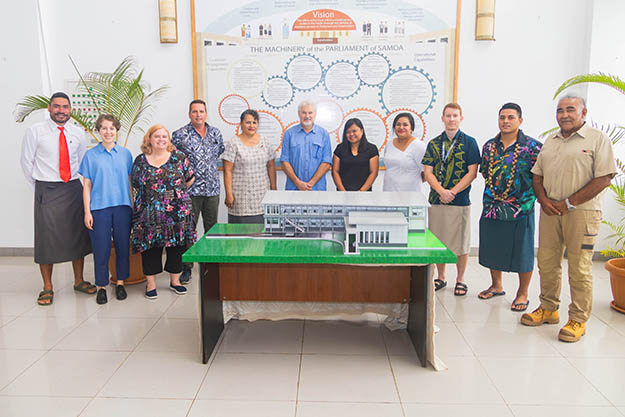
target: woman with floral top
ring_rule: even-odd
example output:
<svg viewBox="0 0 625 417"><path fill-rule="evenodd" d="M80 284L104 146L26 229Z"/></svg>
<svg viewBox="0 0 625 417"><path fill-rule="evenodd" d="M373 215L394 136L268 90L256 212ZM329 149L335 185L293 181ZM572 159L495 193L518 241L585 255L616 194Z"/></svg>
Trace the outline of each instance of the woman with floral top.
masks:
<svg viewBox="0 0 625 417"><path fill-rule="evenodd" d="M136 157L132 167L131 181L135 196L131 238L134 252L141 252L143 271L147 278L147 286L145 296L150 299L157 298L155 275L163 271L162 254L164 247L167 254L165 270L170 273L170 289L180 296L186 294L187 289L181 285L179 280L182 269L182 254L195 240L195 230L193 223L192 204L187 190L194 181L194 173L184 154L174 148L170 140L170 133L163 125L154 125L145 134L141 148L143 153Z"/></svg>
<svg viewBox="0 0 625 417"><path fill-rule="evenodd" d="M531 169L536 161L542 144L523 133L519 128L523 120L520 105L513 103L505 103L499 111L499 125L500 133L494 138L486 142L483 148L480 172L484 176L486 184L483 196L483 210L480 222L479 264L490 269L492 285L477 296L481 299L488 299L499 296L505 295L502 282L502 271L517 272L519 276L519 287L511 307L512 311L525 311L529 305L528 290L534 266L534 205L536 198L533 191Z"/></svg>
<svg viewBox="0 0 625 417"><path fill-rule="evenodd" d="M257 132L259 116L255 110L244 110L240 117L241 134L232 138L226 145L222 156L224 171L225 204L228 208L228 223L264 224L262 200L268 189L276 190L276 171L274 161L274 151L267 140Z"/></svg>

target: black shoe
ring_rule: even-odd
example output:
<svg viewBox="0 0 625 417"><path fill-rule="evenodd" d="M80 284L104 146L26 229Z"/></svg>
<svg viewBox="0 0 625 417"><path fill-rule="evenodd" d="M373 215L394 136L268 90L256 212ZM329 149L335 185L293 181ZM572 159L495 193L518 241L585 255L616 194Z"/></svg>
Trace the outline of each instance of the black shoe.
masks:
<svg viewBox="0 0 625 417"><path fill-rule="evenodd" d="M116 296L117 300L123 300L127 298L127 294L124 286L122 285L116 285Z"/></svg>
<svg viewBox="0 0 625 417"><path fill-rule="evenodd" d="M190 282L192 274L192 270L190 269L183 269L183 271L179 279L180 283L183 285L187 284Z"/></svg>
<svg viewBox="0 0 625 417"><path fill-rule="evenodd" d="M97 304L106 304L108 300L107 299L107 294L106 289L102 288L101 288L97 291L96 300Z"/></svg>

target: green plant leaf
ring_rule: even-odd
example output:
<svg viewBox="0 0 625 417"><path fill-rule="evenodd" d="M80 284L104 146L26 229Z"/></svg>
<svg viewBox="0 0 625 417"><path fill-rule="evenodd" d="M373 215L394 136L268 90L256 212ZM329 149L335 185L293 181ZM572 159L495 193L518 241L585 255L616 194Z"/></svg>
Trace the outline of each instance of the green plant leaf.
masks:
<svg viewBox="0 0 625 417"><path fill-rule="evenodd" d="M564 82L557 90L553 98L554 99L566 89L572 86L585 83L599 83L615 89L622 94L625 94L625 81L621 80L618 76L597 72L599 73L584 74L578 75L571 78Z"/></svg>

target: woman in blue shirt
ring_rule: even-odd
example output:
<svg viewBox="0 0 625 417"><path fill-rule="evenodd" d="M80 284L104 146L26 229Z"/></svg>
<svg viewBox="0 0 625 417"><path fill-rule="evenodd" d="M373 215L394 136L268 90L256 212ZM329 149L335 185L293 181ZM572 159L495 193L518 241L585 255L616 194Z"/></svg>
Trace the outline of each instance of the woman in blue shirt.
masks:
<svg viewBox="0 0 625 417"><path fill-rule="evenodd" d="M109 270L108 265L111 249L111 238L113 239L116 255L116 298L121 301L127 297L123 282L129 275L129 252L131 221L132 215L129 180L132 164L132 155L127 149L116 144L117 131L122 127L117 117L104 114L99 116L96 122L96 129L103 140L98 145L86 152L81 164L79 172L84 178L83 198L84 204L84 223L89 231L93 249L95 280L98 288L96 299L98 304L107 304L107 295L105 287L109 284Z"/></svg>

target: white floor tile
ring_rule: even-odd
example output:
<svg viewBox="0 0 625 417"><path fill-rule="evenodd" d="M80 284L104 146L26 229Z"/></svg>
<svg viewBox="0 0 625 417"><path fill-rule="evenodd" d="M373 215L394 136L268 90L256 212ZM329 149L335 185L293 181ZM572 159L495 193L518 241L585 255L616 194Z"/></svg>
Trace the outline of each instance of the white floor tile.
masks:
<svg viewBox="0 0 625 417"><path fill-rule="evenodd" d="M400 329L392 331L384 326L380 326L380 328L388 354L393 355L416 355L416 352L409 335L405 329Z"/></svg>
<svg viewBox="0 0 625 417"><path fill-rule="evenodd" d="M135 417L139 416L162 417L185 417L193 401L189 400L153 399L130 399L108 398L94 398L80 417Z"/></svg>
<svg viewBox="0 0 625 417"><path fill-rule="evenodd" d="M145 284L129 285L127 288L128 298L120 302L115 300L104 305L96 312L98 317L131 318L149 318L162 316L179 296L168 289L169 281L162 279L157 283L158 298L153 300L145 299Z"/></svg>
<svg viewBox="0 0 625 417"><path fill-rule="evenodd" d="M304 334L303 353L310 353L333 354L347 354L386 355L386 350L380 329L380 325L376 323L360 322L330 321L307 321L304 330Z"/></svg>
<svg viewBox="0 0 625 417"><path fill-rule="evenodd" d="M4 315L0 315L0 327L2 327L17 318L17 316Z"/></svg>
<svg viewBox="0 0 625 417"><path fill-rule="evenodd" d="M320 417L318 416L328 417L402 417L403 415L400 403L347 403L325 402L298 402L297 417Z"/></svg>
<svg viewBox="0 0 625 417"><path fill-rule="evenodd" d="M5 292L7 293L0 293L0 316L18 316L36 307L36 301L38 292L34 292L31 294L25 292L21 293L17 292L11 293Z"/></svg>
<svg viewBox="0 0 625 417"><path fill-rule="evenodd" d="M1 394L16 395L21 395L83 397L94 396L107 380L116 370L126 357L128 353L116 352L55 351L50 351L4 389Z"/></svg>
<svg viewBox="0 0 625 417"><path fill-rule="evenodd" d="M195 400L188 417L247 417L251 416L256 417L294 417L295 413L295 402L265 401L245 401L239 400L235 401L217 400Z"/></svg>
<svg viewBox="0 0 625 417"><path fill-rule="evenodd" d="M77 416L89 401L89 398L59 398L12 396L0 396L0 409L3 417L31 417L35 416L58 417Z"/></svg>
<svg viewBox="0 0 625 417"><path fill-rule="evenodd" d="M104 318L92 317L81 324L55 346L53 350L88 350L95 351L99 350L108 351L132 351L154 325L156 322L156 318L140 319L126 318L122 319L114 318Z"/></svg>
<svg viewBox="0 0 625 417"><path fill-rule="evenodd" d="M200 309L199 298L197 294L188 293L186 296L178 297L175 300L165 313L165 318L199 319L200 317Z"/></svg>
<svg viewBox="0 0 625 417"><path fill-rule="evenodd" d="M405 417L492 417L514 417L509 408L505 405L478 405L466 404L460 405L438 404L414 404L408 403L404 405L405 413Z"/></svg>
<svg viewBox="0 0 625 417"><path fill-rule="evenodd" d="M85 319L84 317L79 318L69 317L62 318L58 317L44 318L19 317L0 328L0 348L19 349L49 349L55 345L75 328L79 323Z"/></svg>
<svg viewBox="0 0 625 417"><path fill-rule="evenodd" d="M71 286L61 289L55 287L53 304L48 306L41 306L37 305L23 314L24 317L36 317L40 318L55 317L80 317L87 318L99 310L101 306L96 303L95 296L77 292L73 290L73 286ZM35 293L33 300L37 297Z"/></svg>
<svg viewBox="0 0 625 417"><path fill-rule="evenodd" d="M586 333L577 343L566 343L558 341L558 335L559 329L565 324L565 320L561 315L561 323L556 326L541 326L539 330L554 348L558 351L565 357L616 357L625 358L625 336L615 330L593 316L587 323Z"/></svg>
<svg viewBox="0 0 625 417"><path fill-rule="evenodd" d="M511 311L509 301L501 297L490 300L480 300L474 295L469 295L462 297L452 297L439 298L444 305L446 310L454 322L459 323L498 323L519 320L518 315Z"/></svg>
<svg viewBox="0 0 625 417"><path fill-rule="evenodd" d="M578 405L601 406L609 405L605 398L564 358L546 358L542 357L522 358L506 358L484 357L479 359L508 404L519 405L530 405L534 404L549 405Z"/></svg>
<svg viewBox="0 0 625 417"><path fill-rule="evenodd" d="M415 357L403 356L391 356L391 361L402 403L471 404L483 404L500 405L504 403L502 398L488 377L485 371L477 359L473 357L449 357L444 360L449 370L436 372L429 367L423 368Z"/></svg>
<svg viewBox="0 0 625 417"><path fill-rule="evenodd" d="M543 356L557 357L561 356L557 351L536 328L525 326L516 321L510 322L502 323L485 323L481 324L473 323L458 323L458 327L462 335L471 347L476 356L491 356L514 357Z"/></svg>
<svg viewBox="0 0 625 417"><path fill-rule="evenodd" d="M271 400L294 401L296 397L300 360L300 355L290 354L240 354L218 353L210 367L198 394L197 398L206 399L239 400Z"/></svg>
<svg viewBox="0 0 625 417"><path fill-rule="evenodd" d="M435 335L435 354L445 361L446 358L450 356L474 356L474 353L457 327L454 323L438 323L439 330Z"/></svg>
<svg viewBox="0 0 625 417"><path fill-rule="evenodd" d="M191 352L199 356L201 351L200 344L200 325L198 319L175 319L161 318L149 332L136 349L138 351L165 352Z"/></svg>
<svg viewBox="0 0 625 417"><path fill-rule="evenodd" d="M622 416L618 409L613 407L590 407L578 406L574 407L570 406L520 406L512 405L511 408L515 417L551 417L555 416L578 417L622 417Z"/></svg>
<svg viewBox="0 0 625 417"><path fill-rule="evenodd" d="M300 320L287 320L281 321L259 320L252 322L241 320L231 320L222 342L219 348L219 352L232 353L301 353L304 321Z"/></svg>
<svg viewBox="0 0 625 417"><path fill-rule="evenodd" d="M302 360L299 394L299 401L383 402L398 402L399 400L394 384L388 358L381 355L303 355Z"/></svg>
<svg viewBox="0 0 625 417"><path fill-rule="evenodd" d="M134 398L158 398L181 399L193 399L207 370L207 366L202 364L199 355L186 352L133 352L107 383L99 393L97 397Z"/></svg>
<svg viewBox="0 0 625 417"><path fill-rule="evenodd" d="M2 349L0 352L0 390L8 384L36 361L43 356L46 352L45 350L10 350Z"/></svg>
<svg viewBox="0 0 625 417"><path fill-rule="evenodd" d="M572 358L570 360L574 367L580 371L590 382L596 388L613 404L617 406L625 406L625 384L622 383L622 377L625 373L625 358Z"/></svg>

